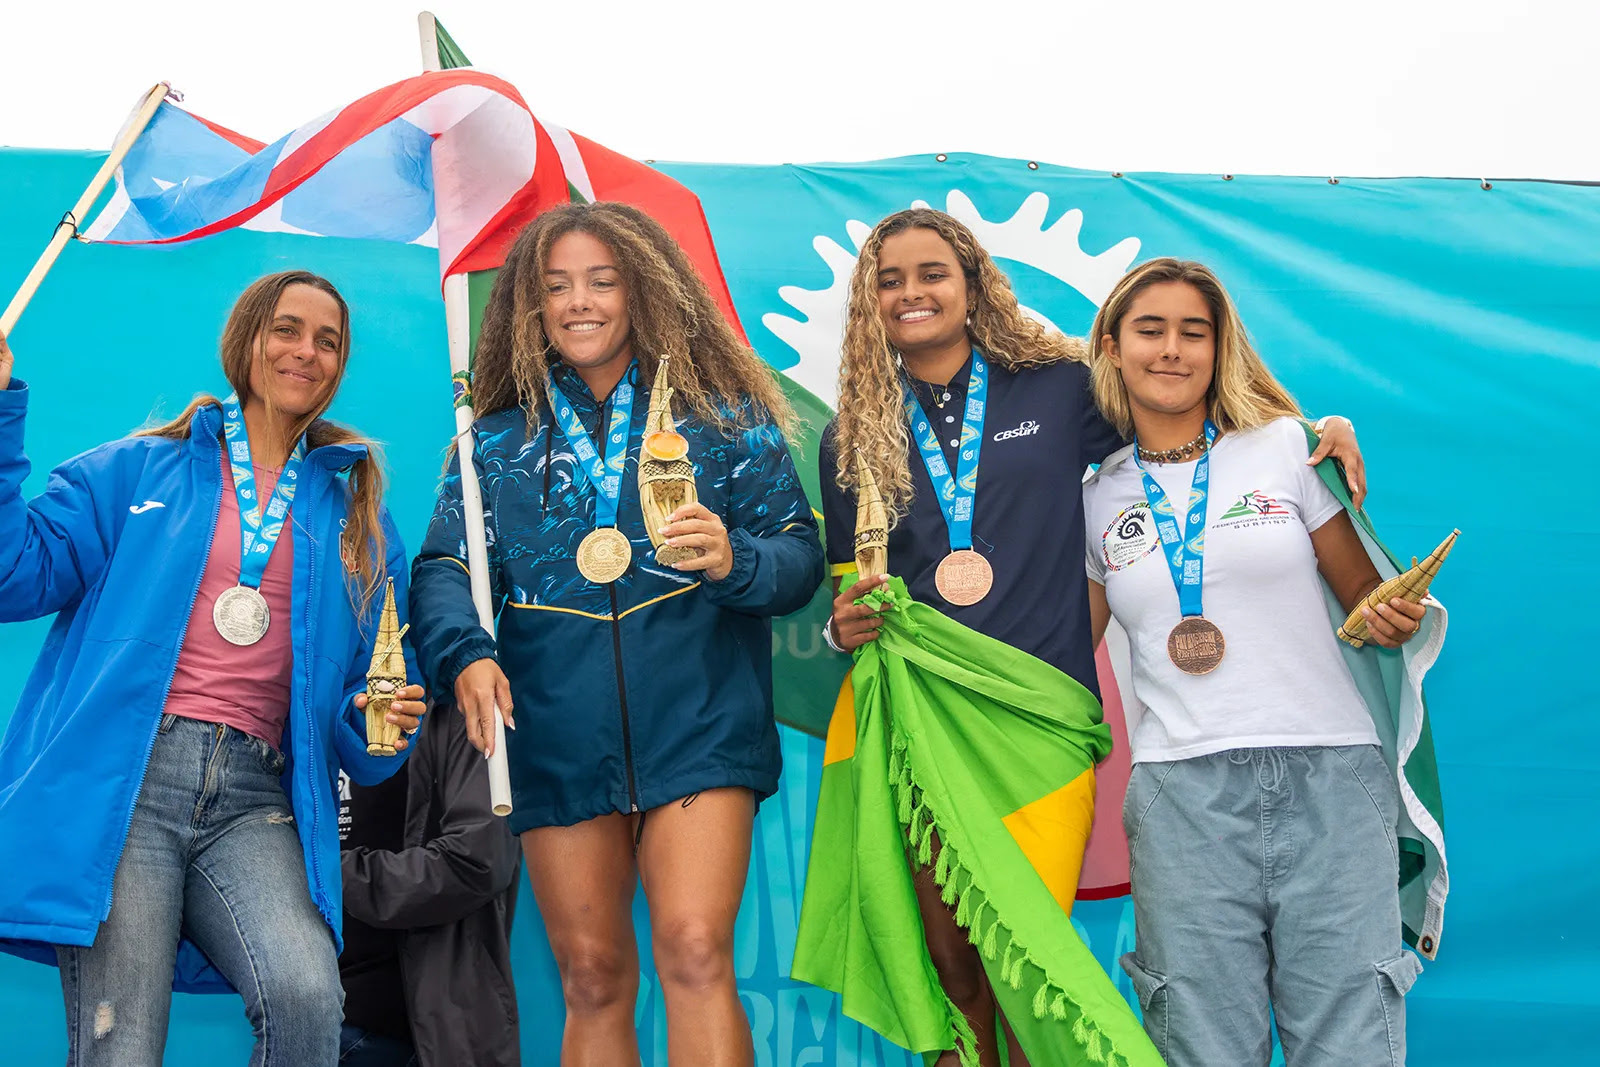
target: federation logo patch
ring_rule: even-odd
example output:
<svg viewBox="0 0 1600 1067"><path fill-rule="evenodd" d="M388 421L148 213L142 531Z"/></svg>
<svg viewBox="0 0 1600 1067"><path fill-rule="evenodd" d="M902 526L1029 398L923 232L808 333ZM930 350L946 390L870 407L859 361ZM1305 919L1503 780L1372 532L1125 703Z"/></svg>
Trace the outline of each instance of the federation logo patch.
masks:
<svg viewBox="0 0 1600 1067"><path fill-rule="evenodd" d="M1141 501L1122 510L1105 530L1102 537L1102 554L1108 571L1118 571L1124 569L1158 549L1161 544L1154 517L1147 502Z"/></svg>
<svg viewBox="0 0 1600 1067"><path fill-rule="evenodd" d="M1238 529L1285 525L1293 520L1293 512L1277 498L1261 490L1256 490L1236 498L1229 508L1217 519L1215 526L1219 528Z"/></svg>

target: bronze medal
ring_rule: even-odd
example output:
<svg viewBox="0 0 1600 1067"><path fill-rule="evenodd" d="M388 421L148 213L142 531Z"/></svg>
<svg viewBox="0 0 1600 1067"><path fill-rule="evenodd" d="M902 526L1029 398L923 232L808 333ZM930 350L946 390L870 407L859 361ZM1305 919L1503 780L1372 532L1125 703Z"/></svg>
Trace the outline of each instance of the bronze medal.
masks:
<svg viewBox="0 0 1600 1067"><path fill-rule="evenodd" d="M954 550L941 560L936 569L935 580L937 590L942 598L952 605L967 606L982 600L991 590L994 578L991 565L985 557L971 549Z"/></svg>
<svg viewBox="0 0 1600 1067"><path fill-rule="evenodd" d="M632 556L632 547L627 537L614 527L603 527L592 531L583 539L578 548L576 559L579 571L588 580L596 584L608 584L620 578L628 569Z"/></svg>
<svg viewBox="0 0 1600 1067"><path fill-rule="evenodd" d="M1225 638L1217 626L1201 616L1191 616L1181 620L1168 635L1168 653L1172 663L1182 671L1192 675L1204 675L1214 670L1222 661L1225 651Z"/></svg>

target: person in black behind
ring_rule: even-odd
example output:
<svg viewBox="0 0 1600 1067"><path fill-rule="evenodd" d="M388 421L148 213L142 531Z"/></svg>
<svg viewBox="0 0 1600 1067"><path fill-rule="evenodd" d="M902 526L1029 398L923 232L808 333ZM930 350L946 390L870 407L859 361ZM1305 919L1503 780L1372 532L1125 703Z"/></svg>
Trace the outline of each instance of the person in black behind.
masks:
<svg viewBox="0 0 1600 1067"><path fill-rule="evenodd" d="M442 715L416 738L417 748L408 766L378 787L353 787L341 780L340 832L345 914L345 949L338 962L346 996L340 1067L518 1067L520 1060L517 1007L511 972L509 940L520 864L520 847L503 819L491 813L485 760L469 743L461 715Z"/></svg>

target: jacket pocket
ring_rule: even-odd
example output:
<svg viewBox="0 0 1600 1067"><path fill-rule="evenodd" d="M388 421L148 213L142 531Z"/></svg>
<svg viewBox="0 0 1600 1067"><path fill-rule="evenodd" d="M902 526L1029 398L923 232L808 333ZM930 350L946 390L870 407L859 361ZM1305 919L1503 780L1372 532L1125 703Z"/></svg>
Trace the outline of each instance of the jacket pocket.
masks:
<svg viewBox="0 0 1600 1067"><path fill-rule="evenodd" d="M1167 977L1144 967L1137 959L1135 953L1130 952L1123 955L1120 960L1122 968L1132 981L1143 1019L1144 1029L1164 1060L1168 1054L1168 1033L1169 1027Z"/></svg>

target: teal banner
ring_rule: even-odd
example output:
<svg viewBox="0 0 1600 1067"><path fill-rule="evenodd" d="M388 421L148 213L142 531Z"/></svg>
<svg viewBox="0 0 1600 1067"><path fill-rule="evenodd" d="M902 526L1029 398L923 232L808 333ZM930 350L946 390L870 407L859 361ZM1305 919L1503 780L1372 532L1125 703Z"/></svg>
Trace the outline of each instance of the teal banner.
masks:
<svg viewBox="0 0 1600 1067"><path fill-rule="evenodd" d="M1457 526L1463 535L1433 591L1450 609L1450 635L1429 691L1445 804L1452 889L1440 951L1410 994L1410 1064L1431 1067L1580 1061L1600 1026L1600 933L1586 919L1600 891L1600 763L1577 744L1595 716L1592 676L1600 499L1581 477L1600 393L1600 188L1554 183L1106 174L1005 159L954 155L823 166L662 165L701 197L744 328L819 424L832 404L847 277L859 242L882 215L921 202L957 214L1000 261L1029 312L1071 334L1087 331L1097 304L1129 265L1160 254L1199 259L1214 268L1231 290L1261 353L1309 412L1350 415L1368 461L1371 516L1394 550L1421 555ZM195 391L226 393L216 347L232 299L260 273L300 266L331 277L351 302L352 369L333 413L384 442L393 477L390 501L409 547L420 544L453 422L436 252L425 248L236 231L188 244L138 248L70 246L16 329L17 375L30 383L28 494L39 492L52 465L182 407ZM827 721L845 665L817 637L825 593L807 611L773 625L785 762L784 789L761 808L737 942L737 972L761 1067L912 1067L913 1058L839 1016L834 997L788 979ZM99 154L4 150L0 164L0 290L9 295L102 158ZM60 987L54 970L0 955L0 1026L7 1064L59 1064L66 1055ZM514 949L526 1065L556 1065L562 1013L558 984L530 894L523 893ZM181 1066L245 1061L252 1040L237 997L177 996L166 1063ZM1117 896L1080 901L1073 915L1092 951L1131 999L1133 990L1114 961L1134 943L1131 903ZM48 626L48 620L0 627L0 726L7 720ZM1127 878L1114 792L1106 794L1085 883L1111 893ZM636 1013L645 1064L666 1067L664 1005L641 937L646 973ZM817 478L814 437L795 446L808 486ZM1116 679L1107 677L1108 711L1117 714Z"/></svg>

